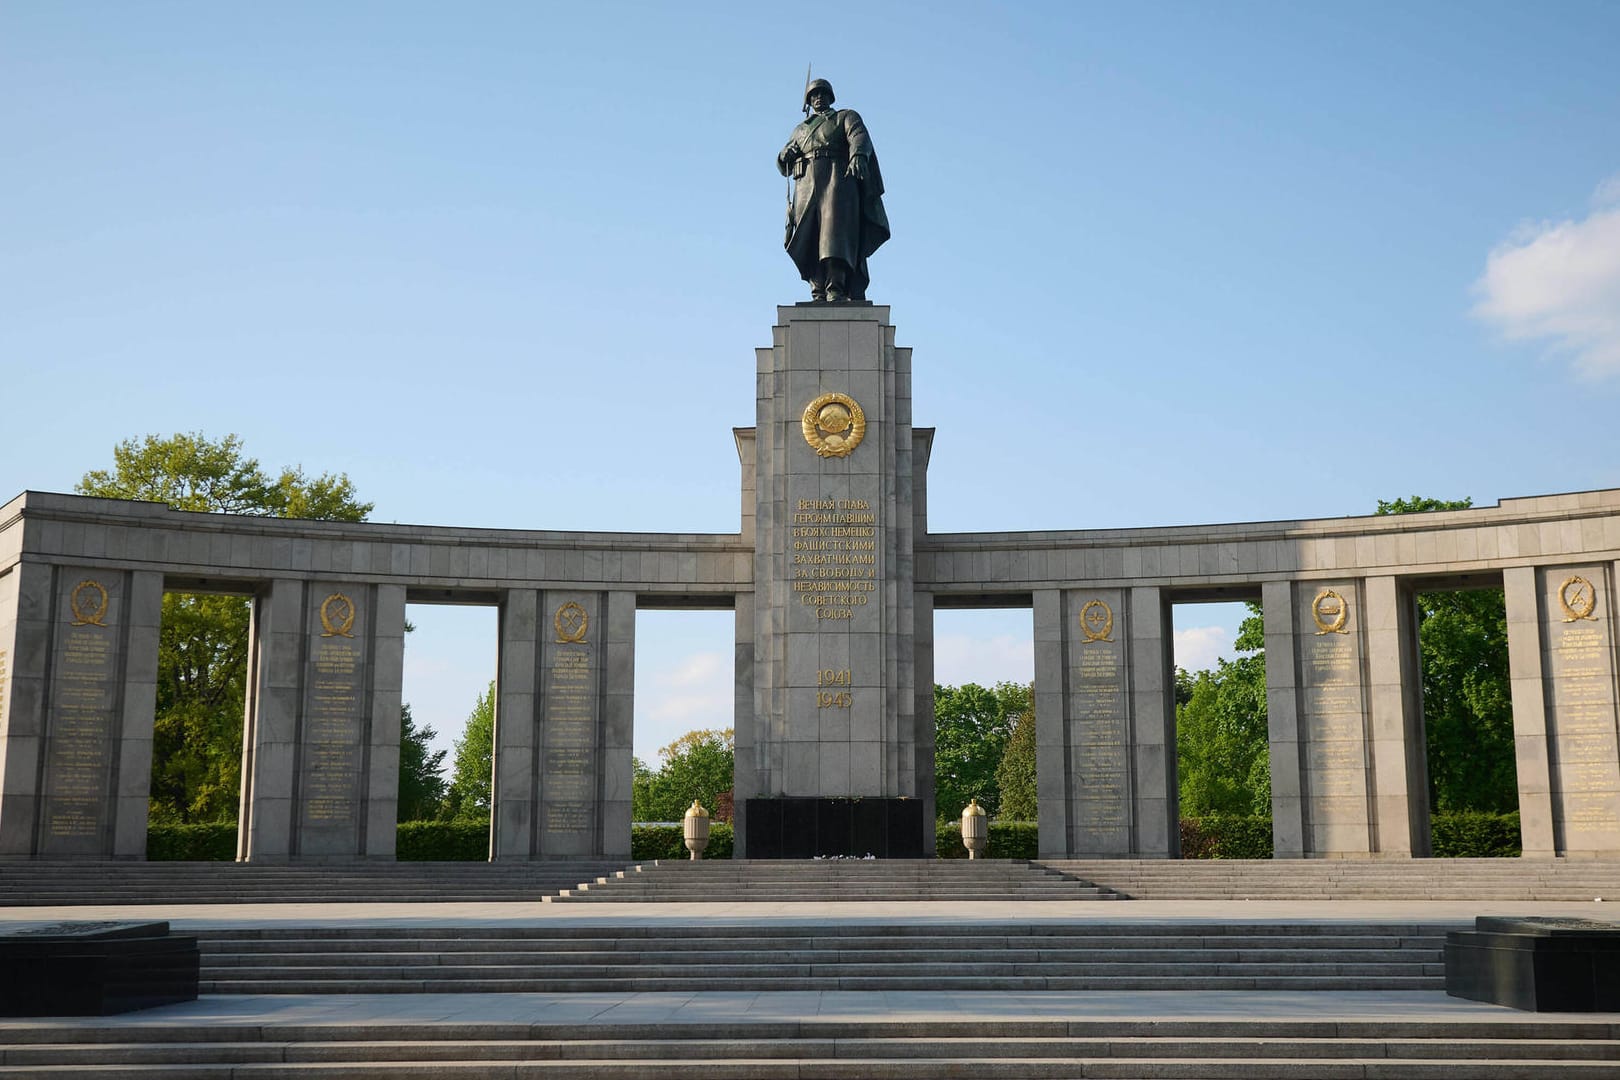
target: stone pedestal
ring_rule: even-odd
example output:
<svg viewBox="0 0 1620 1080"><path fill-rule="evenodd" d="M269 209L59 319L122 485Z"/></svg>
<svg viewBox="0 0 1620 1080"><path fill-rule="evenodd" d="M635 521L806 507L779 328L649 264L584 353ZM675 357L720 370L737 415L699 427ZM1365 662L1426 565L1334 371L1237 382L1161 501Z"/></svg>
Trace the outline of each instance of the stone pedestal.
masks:
<svg viewBox="0 0 1620 1080"><path fill-rule="evenodd" d="M1540 1012L1612 1012L1620 1008L1620 924L1573 918L1512 918L1478 917L1474 931L1448 931L1445 949L1445 982L1448 995Z"/></svg>
<svg viewBox="0 0 1620 1080"><path fill-rule="evenodd" d="M776 830L748 829L747 820L759 799L921 800L921 815L898 811L884 821L933 821L932 789L919 784L914 575L913 444L909 350L895 347L886 307L861 304L807 304L781 308L772 348L759 350L755 466L753 519L755 546L751 698L739 694L737 724L739 855L771 858L805 846L792 836L780 841L780 850L754 850ZM894 849L922 848L921 834L915 841L888 839Z"/></svg>

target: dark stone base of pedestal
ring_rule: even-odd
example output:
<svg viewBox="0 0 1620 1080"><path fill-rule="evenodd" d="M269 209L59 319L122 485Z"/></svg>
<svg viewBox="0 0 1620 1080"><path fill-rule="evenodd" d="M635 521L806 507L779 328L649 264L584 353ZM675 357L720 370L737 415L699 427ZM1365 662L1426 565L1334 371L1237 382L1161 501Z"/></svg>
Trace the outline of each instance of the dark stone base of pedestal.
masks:
<svg viewBox="0 0 1620 1080"><path fill-rule="evenodd" d="M894 798L837 798L785 797L745 800L745 838L747 858L809 858L817 856L863 856L869 854L881 858L928 858L934 853L923 851L923 809L921 800Z"/></svg>
<svg viewBox="0 0 1620 1080"><path fill-rule="evenodd" d="M0 970L7 974L0 982L0 1016L52 1016L107 1015L197 999L200 955L195 936L170 936L168 922L118 923L101 922L17 928L0 933Z"/></svg>
<svg viewBox="0 0 1620 1080"><path fill-rule="evenodd" d="M1445 950L1446 991L1448 995L1500 1004L1527 1011L1554 1012L1606 1012L1620 1010L1620 925L1579 919L1531 918L1523 919L1478 917L1475 930L1448 932Z"/></svg>

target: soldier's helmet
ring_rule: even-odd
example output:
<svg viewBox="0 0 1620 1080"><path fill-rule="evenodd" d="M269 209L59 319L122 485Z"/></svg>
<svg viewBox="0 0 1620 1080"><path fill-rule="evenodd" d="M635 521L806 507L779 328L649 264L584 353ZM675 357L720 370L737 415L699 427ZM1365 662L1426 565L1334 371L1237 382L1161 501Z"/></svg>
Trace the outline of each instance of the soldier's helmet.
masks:
<svg viewBox="0 0 1620 1080"><path fill-rule="evenodd" d="M818 89L825 90L829 104L833 103L836 99L831 84L824 79L815 79L806 88L804 99L804 105L808 107L811 93Z"/></svg>

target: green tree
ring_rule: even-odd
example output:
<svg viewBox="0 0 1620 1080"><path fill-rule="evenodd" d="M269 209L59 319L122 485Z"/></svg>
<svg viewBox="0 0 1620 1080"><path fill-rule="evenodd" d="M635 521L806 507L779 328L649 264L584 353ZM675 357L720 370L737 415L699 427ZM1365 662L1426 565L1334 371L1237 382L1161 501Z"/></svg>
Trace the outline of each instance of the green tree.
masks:
<svg viewBox="0 0 1620 1080"><path fill-rule="evenodd" d="M401 708L401 729L398 785L398 821L431 820L439 814L447 789L447 783L441 772L446 751L430 752L430 742L438 735L432 726L415 727L409 703Z"/></svg>
<svg viewBox="0 0 1620 1080"><path fill-rule="evenodd" d="M1038 817L1036 766L1037 744L1036 720L1033 709L1025 709L1014 718L1001 761L996 770L996 778L999 795L999 815L1004 821L1036 821Z"/></svg>
<svg viewBox="0 0 1620 1080"><path fill-rule="evenodd" d="M680 821L693 800L697 799L712 812L718 795L732 789L734 773L734 730L694 729L659 750L661 766L655 773L639 760L634 761L632 817L638 821Z"/></svg>
<svg viewBox="0 0 1620 1080"><path fill-rule="evenodd" d="M238 810L250 603L244 597L165 594L160 632L150 816L155 823L201 823L233 821ZM352 483L343 475L308 476L300 467L283 468L274 478L245 453L235 434L216 441L198 433L124 440L114 448L112 469L88 471L74 489L81 495L160 502L185 511L361 521L373 506L357 500Z"/></svg>
<svg viewBox="0 0 1620 1080"><path fill-rule="evenodd" d="M495 702L495 686L492 680L487 689L476 700L461 738L453 741L452 774L444 802L444 817L457 820L489 821L491 817Z"/></svg>
<svg viewBox="0 0 1620 1080"><path fill-rule="evenodd" d="M972 683L957 687L935 685L935 786L936 814L943 820L954 820L974 797L992 818L1000 813L1000 792L996 775L1016 717L1033 709L1031 685L1002 682L990 689Z"/></svg>
<svg viewBox="0 0 1620 1080"><path fill-rule="evenodd" d="M1421 659L1424 719L1428 760L1430 805L1434 811L1514 811L1518 806L1504 596L1500 588L1418 593L1415 598ZM1415 496L1378 503L1378 514L1404 514L1469 508L1471 499L1447 500Z"/></svg>
<svg viewBox="0 0 1620 1080"><path fill-rule="evenodd" d="M1247 655L1219 661L1215 670L1191 674L1176 670L1178 776L1181 815L1194 817L1215 814L1269 816L1271 810L1263 619L1258 604L1249 604L1250 614L1241 624L1234 648Z"/></svg>

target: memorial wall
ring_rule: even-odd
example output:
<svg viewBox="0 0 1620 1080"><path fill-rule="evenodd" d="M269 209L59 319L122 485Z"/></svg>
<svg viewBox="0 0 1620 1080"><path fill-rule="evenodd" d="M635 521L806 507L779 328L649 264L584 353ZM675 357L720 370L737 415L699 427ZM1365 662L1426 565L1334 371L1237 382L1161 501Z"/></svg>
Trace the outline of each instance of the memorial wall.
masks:
<svg viewBox="0 0 1620 1080"><path fill-rule="evenodd" d="M161 596L165 590L236 592L253 598L238 857L256 861L392 858L406 603L483 603L499 608L492 858L628 856L636 609L733 608L737 630L736 746L740 849L753 856L933 850L933 611L974 605L1033 607L1041 851L1044 855L1164 858L1178 855L1171 606L1184 601L1259 599L1264 603L1275 847L1279 857L1406 857L1427 854L1427 784L1413 597L1418 588L1504 587L1524 851L1530 857L1620 856L1620 760L1613 611L1620 546L1620 490L1502 500L1498 506L1423 514L1157 528L939 534L927 530L926 477L934 432L911 427L911 352L895 345L886 308L858 303L781 307L770 348L757 350L756 427L734 430L742 467L741 528L716 534L531 531L309 521L181 513L156 505L27 491L0 508L0 859L144 857Z"/></svg>

